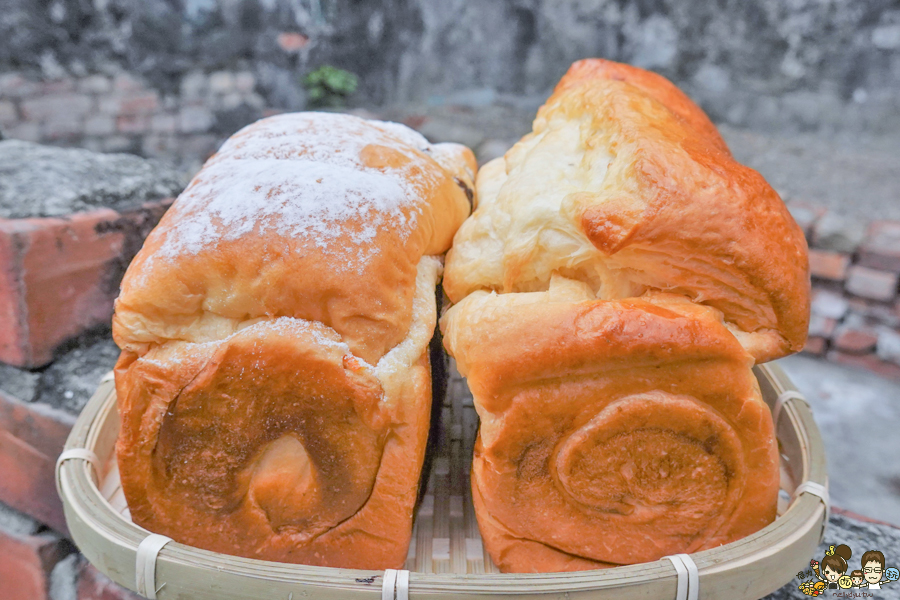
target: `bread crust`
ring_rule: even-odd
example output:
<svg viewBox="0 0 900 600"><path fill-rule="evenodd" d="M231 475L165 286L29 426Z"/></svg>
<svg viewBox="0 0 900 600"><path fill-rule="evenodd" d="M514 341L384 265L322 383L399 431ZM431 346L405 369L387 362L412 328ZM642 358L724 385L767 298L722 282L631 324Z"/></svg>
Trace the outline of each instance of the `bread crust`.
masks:
<svg viewBox="0 0 900 600"><path fill-rule="evenodd" d="M649 289L680 294L719 310L749 352L761 363L800 350L805 342L809 316L809 281L807 247L803 234L776 193L757 172L734 161L714 127L697 106L661 76L629 66L595 59L576 62L538 113L533 130L503 156L482 168L477 181L478 205L472 217L460 228L448 257L444 287L454 303L478 289L509 293L546 289L554 271L589 283L599 298L610 299L639 296Z"/></svg>
<svg viewBox="0 0 900 600"><path fill-rule="evenodd" d="M575 63L537 114L532 131L499 158L483 166L476 179L476 210L457 233L447 260L444 287L454 304L441 319L445 345L469 384L481 421L472 470L473 497L484 544L503 572L580 570L656 560L667 555L703 550L739 539L773 522L780 472L773 424L751 369L753 365L800 350L805 342L809 316L809 285L806 242L778 195L756 172L737 163L707 116L672 84L653 72L593 58Z"/></svg>
<svg viewBox="0 0 900 600"><path fill-rule="evenodd" d="M405 127L342 115L299 114L264 120L234 135L201 171L150 236L126 274L114 319L114 337L123 350L115 370L121 425L116 447L123 488L134 523L198 548L259 559L348 568L400 568L405 563L429 426L431 381L428 347L437 320L434 291L442 270L440 258L469 209L466 186L471 186L475 160L470 151L458 145L433 145Z"/></svg>
<svg viewBox="0 0 900 600"><path fill-rule="evenodd" d="M698 551L734 541L761 529L774 519L779 477L777 450L771 418L750 369L753 361L723 324L717 311L668 294L618 301L600 301L551 291L500 295L478 291L450 309L442 321L446 345L469 384L482 423L473 463L472 482L477 514L488 552L504 572L575 570L655 560L669 554Z"/></svg>
<svg viewBox="0 0 900 600"><path fill-rule="evenodd" d="M471 152L460 145L431 145L415 132L394 124L371 122L348 115L300 113L264 119L238 132L210 159L147 238L125 275L113 320L113 336L121 348L140 353L150 345L176 339L199 342L221 339L252 319L288 316L322 323L336 330L355 355L372 364L403 339L409 327L417 264L423 255L440 255L448 249L455 231L469 213L469 201L457 180L470 185L475 163Z"/></svg>

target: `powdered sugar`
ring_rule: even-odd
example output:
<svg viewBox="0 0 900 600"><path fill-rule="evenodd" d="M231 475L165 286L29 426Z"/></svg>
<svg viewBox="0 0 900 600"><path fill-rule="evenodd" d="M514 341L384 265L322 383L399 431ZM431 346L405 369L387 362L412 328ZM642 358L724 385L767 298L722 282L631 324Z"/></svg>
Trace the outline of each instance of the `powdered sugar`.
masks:
<svg viewBox="0 0 900 600"><path fill-rule="evenodd" d="M280 115L259 121L244 128L226 141L209 163L236 158L268 158L289 159L303 156L312 160L363 168L358 153L367 145L374 144L395 147L402 144L425 152L432 146L422 135L403 125L389 122L362 119L351 115L326 113L305 112Z"/></svg>
<svg viewBox="0 0 900 600"><path fill-rule="evenodd" d="M389 223L413 226L416 212L410 211L408 217L401 209L408 205L408 193L395 177L345 166L307 160L248 159L212 163L183 195L183 202L190 203L191 211L178 221L170 234L162 254L196 253L219 240L236 240L255 230L261 235L272 233L291 238L310 237L318 247L325 249L346 230L341 226L349 220L360 221L361 229L351 239L360 246L371 241L379 228Z"/></svg>
<svg viewBox="0 0 900 600"><path fill-rule="evenodd" d="M422 214L422 189L434 183L425 159L403 145L425 150L429 143L418 134L400 125L371 122L347 115L302 113L273 117L249 126L231 138L197 176L176 203L179 218L169 230L157 256L163 258L200 252L224 241L233 241L252 233L310 240L322 252L348 254L347 266L359 271L377 249L370 243L381 228L392 227L404 238L415 228L417 215ZM401 167L374 169L363 164L359 153L371 143L399 149L411 160ZM353 227L352 235L346 235L348 222ZM348 242L357 246L356 252L347 247Z"/></svg>

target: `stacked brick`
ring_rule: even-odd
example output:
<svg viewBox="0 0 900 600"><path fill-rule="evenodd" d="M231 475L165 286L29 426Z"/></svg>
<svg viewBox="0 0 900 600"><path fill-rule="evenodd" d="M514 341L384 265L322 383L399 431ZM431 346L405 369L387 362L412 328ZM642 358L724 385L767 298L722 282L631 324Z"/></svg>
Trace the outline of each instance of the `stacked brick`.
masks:
<svg viewBox="0 0 900 600"><path fill-rule="evenodd" d="M900 299L897 292L900 279L900 221L875 221L867 222L799 202L791 202L788 207L805 232L810 246L809 254L813 293L809 338L805 352L824 357L835 362L862 367L884 376L900 379Z"/></svg>
<svg viewBox="0 0 900 600"><path fill-rule="evenodd" d="M49 363L59 345L93 328L109 325L120 278L146 236L171 204L172 198L146 204L121 213L108 209L77 213L61 218L0 219L0 362L28 368L40 367Z"/></svg>
<svg viewBox="0 0 900 600"><path fill-rule="evenodd" d="M79 78L37 81L17 72L0 73L0 129L10 138L36 142L75 146L106 152L126 151L150 157L175 157L186 163L196 163L208 157L233 130L265 113L264 100L256 91L256 77L248 71L220 71L209 74L193 71L184 76L176 92L165 94L127 73L110 76L95 74Z"/></svg>
<svg viewBox="0 0 900 600"><path fill-rule="evenodd" d="M88 564L67 539L43 527L39 522L24 514L0 505L0 596L5 600L57 600L61 599L82 600L139 600L140 597L119 586Z"/></svg>
<svg viewBox="0 0 900 600"><path fill-rule="evenodd" d="M0 171L5 172L0 192L0 558L0 600L118 599L136 598L86 565L69 540L61 502L56 492L54 467L76 418L71 382L95 389L101 376L113 366L115 355L90 340L108 340L108 328L122 275L145 238L172 203L171 197L182 187L176 172L162 163L4 141ZM71 359L97 345L101 365ZM65 117L49 116L47 122L57 123Z"/></svg>

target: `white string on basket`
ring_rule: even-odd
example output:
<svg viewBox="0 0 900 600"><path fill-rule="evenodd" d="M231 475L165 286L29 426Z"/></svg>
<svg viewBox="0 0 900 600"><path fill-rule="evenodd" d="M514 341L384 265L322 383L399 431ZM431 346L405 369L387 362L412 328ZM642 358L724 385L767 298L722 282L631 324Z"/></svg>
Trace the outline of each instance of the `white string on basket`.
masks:
<svg viewBox="0 0 900 600"><path fill-rule="evenodd" d="M676 600L687 600L687 590L688 584L687 569L683 562L676 556L667 556L663 558L670 560L676 571L677 577Z"/></svg>
<svg viewBox="0 0 900 600"><path fill-rule="evenodd" d="M409 570L404 570L385 569L382 591L382 600L408 600L409 596Z"/></svg>
<svg viewBox="0 0 900 600"><path fill-rule="evenodd" d="M676 600L697 600L699 596L699 572L696 565L689 555L685 554L677 554L664 557L672 563L677 573L677 577Z"/></svg>
<svg viewBox="0 0 900 600"><path fill-rule="evenodd" d="M795 390L788 390L783 392L777 397L772 410L773 424L777 430L778 421L783 408L790 400L797 400L801 401L809 407L809 403L803 394Z"/></svg>
<svg viewBox="0 0 900 600"><path fill-rule="evenodd" d="M407 570L400 570L397 575L396 592L396 600L408 600L409 596L409 576L410 572Z"/></svg>
<svg viewBox="0 0 900 600"><path fill-rule="evenodd" d="M385 569L382 590L382 600L394 600L394 596L397 577L397 570L393 569Z"/></svg>
<svg viewBox="0 0 900 600"><path fill-rule="evenodd" d="M800 484L793 492L791 503L798 499L802 494L807 493L818 497L823 503L825 507L825 517L822 528L820 543L824 538L825 531L830 517L830 502L827 484L823 485L812 481L807 481Z"/></svg>
<svg viewBox="0 0 900 600"><path fill-rule="evenodd" d="M99 478L99 458L94 452L85 448L71 448L61 453L56 462L55 469L55 477L57 492L61 495L61 485L60 472L62 464L69 460L78 459L88 461L93 467L95 475Z"/></svg>
<svg viewBox="0 0 900 600"><path fill-rule="evenodd" d="M151 534L144 538L138 547L136 557L136 592L150 600L157 600L157 593L163 586L156 587L156 566L158 554L164 546L173 540L165 536L157 534Z"/></svg>

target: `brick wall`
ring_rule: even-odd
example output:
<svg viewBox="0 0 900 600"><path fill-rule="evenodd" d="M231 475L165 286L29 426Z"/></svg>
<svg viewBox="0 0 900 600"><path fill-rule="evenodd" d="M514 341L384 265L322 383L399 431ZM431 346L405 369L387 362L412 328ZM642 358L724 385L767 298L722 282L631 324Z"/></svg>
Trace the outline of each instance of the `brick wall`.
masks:
<svg viewBox="0 0 900 600"><path fill-rule="evenodd" d="M218 148L222 140L242 126L268 114L263 98L256 92L257 77L249 71L219 71L208 73L196 71L185 74L175 90L169 93L162 92L135 76L124 72L112 76L99 74L51 80L33 79L21 72L0 73L0 130L9 138L109 152L125 151L150 157L167 157L192 165L202 161Z"/></svg>
<svg viewBox="0 0 900 600"><path fill-rule="evenodd" d="M900 221L864 221L799 202L790 202L788 207L807 235L813 291L809 337L805 352L840 363L858 366L891 378L900 379L900 299L897 294L900 277Z"/></svg>
<svg viewBox="0 0 900 600"><path fill-rule="evenodd" d="M41 523L0 503L0 599L9 600L139 600L139 596L117 585L89 564L77 551L71 542L46 528Z"/></svg>

